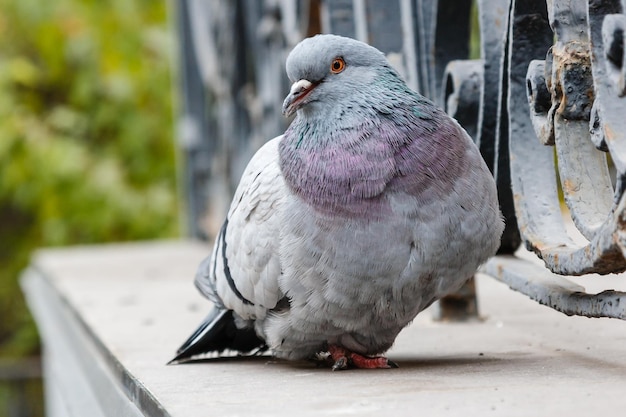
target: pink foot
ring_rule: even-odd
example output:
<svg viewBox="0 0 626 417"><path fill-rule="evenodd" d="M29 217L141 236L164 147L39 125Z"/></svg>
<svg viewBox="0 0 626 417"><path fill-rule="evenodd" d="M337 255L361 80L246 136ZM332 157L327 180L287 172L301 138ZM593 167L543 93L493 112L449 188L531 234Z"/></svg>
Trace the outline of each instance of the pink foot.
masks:
<svg viewBox="0 0 626 417"><path fill-rule="evenodd" d="M376 369L383 368L381 369L398 368L398 365L384 357L369 357L358 354L336 345L329 345L329 352L334 362L332 369L333 371L346 369L350 366L363 369Z"/></svg>

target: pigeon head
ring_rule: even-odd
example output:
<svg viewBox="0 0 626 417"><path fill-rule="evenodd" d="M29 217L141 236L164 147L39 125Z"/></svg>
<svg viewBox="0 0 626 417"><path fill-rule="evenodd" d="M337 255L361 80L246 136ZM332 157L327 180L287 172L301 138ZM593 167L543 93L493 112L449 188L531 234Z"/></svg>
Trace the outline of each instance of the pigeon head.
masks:
<svg viewBox="0 0 626 417"><path fill-rule="evenodd" d="M286 68L287 74L292 83L290 91L283 104L283 114L289 116L301 109L306 114L317 110L330 108L329 104L354 100L358 94L366 94L368 87L383 68L388 72L394 72L383 54L375 48L356 40L334 35L317 35L299 42L289 55L286 62Z"/></svg>
<svg viewBox="0 0 626 417"><path fill-rule="evenodd" d="M304 40L295 47L287 59L286 68L293 85L283 105L285 115L298 114L285 132L279 146L280 167L286 182L293 192L317 210L335 216L341 215L367 217L372 219L386 216L391 208L384 192L392 190L410 190L412 195L421 195L426 192L446 194L458 174L455 169L464 156L465 141L455 139L463 134L443 111L407 86L380 51L359 41L332 35L320 35Z"/></svg>

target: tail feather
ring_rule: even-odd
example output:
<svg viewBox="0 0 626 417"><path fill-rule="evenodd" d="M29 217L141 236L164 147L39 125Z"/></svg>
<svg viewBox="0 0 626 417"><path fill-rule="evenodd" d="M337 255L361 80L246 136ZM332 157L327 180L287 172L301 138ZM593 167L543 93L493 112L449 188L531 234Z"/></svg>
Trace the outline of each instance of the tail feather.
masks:
<svg viewBox="0 0 626 417"><path fill-rule="evenodd" d="M239 352L244 355L253 352L259 352L267 350L266 342L258 337L253 328L238 329L235 323L232 311L218 308L216 307L211 311L198 328L183 344L177 351L176 355L168 364L189 362L199 355L209 353L221 353L227 350L231 350Z"/></svg>

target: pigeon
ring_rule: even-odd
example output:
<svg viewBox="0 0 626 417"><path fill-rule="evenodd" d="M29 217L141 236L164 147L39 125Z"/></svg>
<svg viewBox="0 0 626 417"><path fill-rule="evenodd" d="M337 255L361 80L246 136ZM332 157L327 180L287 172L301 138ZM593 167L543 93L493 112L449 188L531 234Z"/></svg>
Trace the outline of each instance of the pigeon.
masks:
<svg viewBox="0 0 626 417"><path fill-rule="evenodd" d="M211 301L214 308L202 324L180 348L171 363L185 362L206 354L221 356L231 351L244 356L270 351L275 357L289 360L318 359L329 363L334 371L349 368L388 368L397 366L383 355L391 347L400 331L434 301L459 289L498 248L504 226L498 202L495 182L477 147L460 125L426 98L409 88L379 50L358 40L332 35L316 35L297 44L288 56L285 69L292 84L282 108L284 116L296 115L284 134L267 142L252 158L244 172L210 256L201 263L194 281L199 291Z"/></svg>

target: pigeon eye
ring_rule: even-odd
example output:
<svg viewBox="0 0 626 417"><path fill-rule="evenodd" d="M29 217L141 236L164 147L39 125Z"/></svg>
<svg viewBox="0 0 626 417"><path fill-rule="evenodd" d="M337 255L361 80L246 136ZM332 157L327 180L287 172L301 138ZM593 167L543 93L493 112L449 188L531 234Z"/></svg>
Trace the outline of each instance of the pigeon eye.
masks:
<svg viewBox="0 0 626 417"><path fill-rule="evenodd" d="M338 57L333 60L330 68L332 73L337 74L343 71L344 70L346 65L344 60L343 59Z"/></svg>

